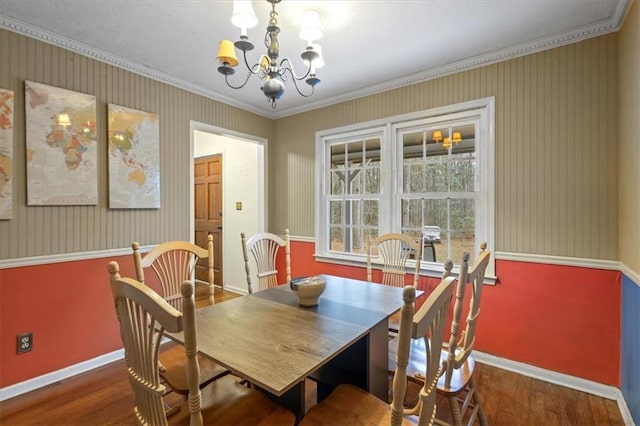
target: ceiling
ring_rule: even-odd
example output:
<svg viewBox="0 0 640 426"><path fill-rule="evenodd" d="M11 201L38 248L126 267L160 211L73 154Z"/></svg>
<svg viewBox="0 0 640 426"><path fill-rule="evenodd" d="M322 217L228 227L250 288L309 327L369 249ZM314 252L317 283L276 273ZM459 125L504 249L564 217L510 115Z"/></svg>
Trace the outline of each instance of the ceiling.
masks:
<svg viewBox="0 0 640 426"><path fill-rule="evenodd" d="M254 75L244 89L234 90L227 87L217 69L216 55L219 39L238 40L239 30L229 22L234 3L229 0L190 1L186 0L131 1L121 0L0 0L0 27L48 42L220 101L269 117L277 118L409 84L578 41L618 30L631 0L411 0L304 1L282 0L276 7L279 17L281 58L289 56L300 74L303 67L300 55L306 44L298 38L299 18L304 10L312 8L320 12L325 36L320 40L326 65L317 71L321 81L312 97L305 98L297 94L291 81L285 82L285 94L272 109L261 91L261 82ZM260 23L248 32L256 48L249 57L254 63L265 50L263 42L270 6L266 0L254 0L253 5ZM246 75L240 63L232 81L237 82Z"/></svg>

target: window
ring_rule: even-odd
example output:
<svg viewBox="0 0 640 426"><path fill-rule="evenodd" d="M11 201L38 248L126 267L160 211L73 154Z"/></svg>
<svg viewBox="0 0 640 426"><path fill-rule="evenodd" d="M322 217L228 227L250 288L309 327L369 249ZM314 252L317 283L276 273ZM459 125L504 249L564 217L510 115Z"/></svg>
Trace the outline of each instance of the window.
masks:
<svg viewBox="0 0 640 426"><path fill-rule="evenodd" d="M478 252L480 243L485 240L493 252L493 97L479 100L317 133L317 200L319 208L316 218L316 255L319 260L356 264L365 261L367 241L387 232L401 232L423 240L423 270L441 271L443 262L450 257L459 265L464 252L469 252L473 261ZM486 275L495 276L494 267L490 265Z"/></svg>
<svg viewBox="0 0 640 426"><path fill-rule="evenodd" d="M326 196L329 210L329 242L328 251L336 253L343 253L366 254L366 236L374 238L378 231L381 189L380 185L381 157L380 153L383 132L375 132L369 133L356 133L347 137L328 142L329 164L329 192Z"/></svg>

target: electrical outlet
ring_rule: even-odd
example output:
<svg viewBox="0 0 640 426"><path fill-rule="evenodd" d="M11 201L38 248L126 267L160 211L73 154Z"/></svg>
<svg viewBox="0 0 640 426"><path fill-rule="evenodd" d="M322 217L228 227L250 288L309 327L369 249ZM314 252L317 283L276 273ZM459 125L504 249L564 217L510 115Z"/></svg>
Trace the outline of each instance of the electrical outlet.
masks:
<svg viewBox="0 0 640 426"><path fill-rule="evenodd" d="M17 354L20 354L32 351L33 347L33 332L26 332L28 333L17 334L16 347Z"/></svg>

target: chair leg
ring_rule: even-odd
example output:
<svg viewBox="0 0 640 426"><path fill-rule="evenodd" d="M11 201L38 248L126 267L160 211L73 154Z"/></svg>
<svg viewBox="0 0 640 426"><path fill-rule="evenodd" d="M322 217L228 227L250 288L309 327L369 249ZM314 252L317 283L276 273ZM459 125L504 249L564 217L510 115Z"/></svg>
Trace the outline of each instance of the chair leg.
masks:
<svg viewBox="0 0 640 426"><path fill-rule="evenodd" d="M451 410L452 416L452 420L453 424L457 426L461 426L462 424L462 418L459 403L456 397L454 396L449 396L449 402Z"/></svg>
<svg viewBox="0 0 640 426"><path fill-rule="evenodd" d="M473 401L474 404L477 408L477 414L478 420L481 426L487 426L488 422L482 406L480 394L477 391L474 379L472 377L469 383L470 387L474 390Z"/></svg>

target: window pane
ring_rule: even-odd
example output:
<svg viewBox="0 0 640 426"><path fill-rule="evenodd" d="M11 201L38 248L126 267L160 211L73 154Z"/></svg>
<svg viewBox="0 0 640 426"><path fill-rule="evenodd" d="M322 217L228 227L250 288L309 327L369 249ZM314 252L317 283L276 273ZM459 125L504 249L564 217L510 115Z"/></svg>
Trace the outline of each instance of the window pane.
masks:
<svg viewBox="0 0 640 426"><path fill-rule="evenodd" d="M474 248L475 246L475 201L472 199L455 199L450 202L451 225L451 257L457 265L462 261L463 252L470 252L472 262L475 258Z"/></svg>
<svg viewBox="0 0 640 426"><path fill-rule="evenodd" d="M346 146L347 154L347 167L352 168L357 168L361 166L363 161L363 151L364 141L357 141L355 142L351 142Z"/></svg>
<svg viewBox="0 0 640 426"><path fill-rule="evenodd" d="M447 183L448 175L448 163L446 157L442 156L439 156L429 160L429 161L426 165L426 173L425 192L448 192L448 187Z"/></svg>
<svg viewBox="0 0 640 426"><path fill-rule="evenodd" d="M374 139L369 139L365 141L365 152L364 152L366 163L375 162L379 163L380 159L381 142L379 138L372 138Z"/></svg>
<svg viewBox="0 0 640 426"><path fill-rule="evenodd" d="M475 229L475 201L472 199L452 199L450 204L451 224L452 229L467 233L469 236L473 236Z"/></svg>
<svg viewBox="0 0 640 426"><path fill-rule="evenodd" d="M351 218L351 222L346 225L362 225L362 202L359 200L351 200L347 202L350 209Z"/></svg>
<svg viewBox="0 0 640 426"><path fill-rule="evenodd" d="M424 134L423 130L418 132L408 133L403 135L403 156L405 159L416 158L422 158L424 155Z"/></svg>
<svg viewBox="0 0 640 426"><path fill-rule="evenodd" d="M372 194L376 194L380 193L380 162L374 162L369 165L365 170L364 179L365 177L364 189L366 193Z"/></svg>
<svg viewBox="0 0 640 426"><path fill-rule="evenodd" d="M424 183L425 179L423 162L419 159L409 159L404 161L403 174L403 192L408 193L425 192Z"/></svg>
<svg viewBox="0 0 640 426"><path fill-rule="evenodd" d="M364 212L363 210L363 224L369 226L378 226L379 222L379 204L378 200L365 200L363 203Z"/></svg>
<svg viewBox="0 0 640 426"><path fill-rule="evenodd" d="M354 228L352 234L352 239L353 243L352 252L362 254L366 253L366 245L365 234L361 228Z"/></svg>
<svg viewBox="0 0 640 426"><path fill-rule="evenodd" d="M362 183L362 169L351 169L347 172L348 194L360 194L363 192Z"/></svg>
<svg viewBox="0 0 640 426"><path fill-rule="evenodd" d="M408 199L402 200L402 220L401 224L403 233L408 232L412 230L420 230L422 226L422 206L423 200L417 199Z"/></svg>
<svg viewBox="0 0 640 426"><path fill-rule="evenodd" d="M345 152L346 144L335 144L330 147L331 155L331 165L332 169L339 167L344 167L345 161Z"/></svg>
<svg viewBox="0 0 640 426"><path fill-rule="evenodd" d="M336 201L330 201L330 225L341 225L343 222L343 202L340 200Z"/></svg>
<svg viewBox="0 0 640 426"><path fill-rule="evenodd" d="M345 189L344 180L344 170L340 171L331 171L331 194L343 194Z"/></svg>
<svg viewBox="0 0 640 426"><path fill-rule="evenodd" d="M424 192L424 171L423 160L425 156L425 131L420 131L402 135L403 143L403 190L405 193L420 192Z"/></svg>
<svg viewBox="0 0 640 426"><path fill-rule="evenodd" d="M344 231L342 227L331 226L330 229L330 246L332 251L343 251L344 247Z"/></svg>
<svg viewBox="0 0 640 426"><path fill-rule="evenodd" d="M423 222L427 226L439 226L441 230L446 230L448 227L447 222L448 208L446 199L429 199L425 201L425 206Z"/></svg>
<svg viewBox="0 0 640 426"><path fill-rule="evenodd" d="M472 154L456 154L450 163L451 173L451 186L450 188L451 192L474 192L475 186L474 184L475 180L475 170L476 162Z"/></svg>
<svg viewBox="0 0 640 426"><path fill-rule="evenodd" d="M375 229L370 229L366 231L365 238L365 251L368 246L369 241L372 241L379 237L379 232L377 228L373 228ZM378 251L377 246L372 246L371 248L371 252L374 257L378 255Z"/></svg>

